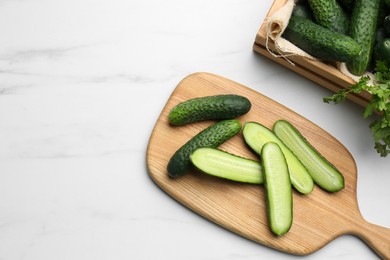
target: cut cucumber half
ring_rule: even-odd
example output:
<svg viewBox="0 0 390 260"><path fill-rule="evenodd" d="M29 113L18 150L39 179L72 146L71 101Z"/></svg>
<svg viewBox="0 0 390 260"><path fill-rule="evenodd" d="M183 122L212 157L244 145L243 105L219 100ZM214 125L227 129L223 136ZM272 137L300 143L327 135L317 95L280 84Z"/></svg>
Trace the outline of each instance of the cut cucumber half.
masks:
<svg viewBox="0 0 390 260"><path fill-rule="evenodd" d="M307 169L305 167L298 159L282 142L271 130L264 126L258 123L254 122L246 122L243 129L243 134L245 141L257 154L261 155L262 147L268 142L273 142L279 145L280 148L283 152L287 162L290 174L291 182L295 189L299 192L303 194L308 194L313 191L314 184L313 180Z"/></svg>
<svg viewBox="0 0 390 260"><path fill-rule="evenodd" d="M291 227L293 217L292 190L287 163L284 155L278 144L271 142L267 142L262 149L261 156L265 178L265 184L267 200L267 205L268 219L271 230L274 234L280 236L288 232Z"/></svg>
<svg viewBox="0 0 390 260"><path fill-rule="evenodd" d="M192 165L190 159L190 155L197 149L203 147L217 147L240 132L242 125L240 121L235 119L227 120L220 121L211 125L200 132L193 137L177 150L171 158L168 163L167 168L168 175L172 178L177 178L184 175L191 169Z"/></svg>
<svg viewBox="0 0 390 260"><path fill-rule="evenodd" d="M344 188L344 178L340 171L317 151L302 135L291 123L285 120L279 120L274 123L273 130L276 135L298 158L308 170L316 184L325 190L331 192L336 192Z"/></svg>
<svg viewBox="0 0 390 260"><path fill-rule="evenodd" d="M221 150L214 148L197 148L190 156L191 162L196 168L205 173L214 176L234 181L247 183L258 184L262 184L264 181L261 164L257 161L237 156Z"/></svg>

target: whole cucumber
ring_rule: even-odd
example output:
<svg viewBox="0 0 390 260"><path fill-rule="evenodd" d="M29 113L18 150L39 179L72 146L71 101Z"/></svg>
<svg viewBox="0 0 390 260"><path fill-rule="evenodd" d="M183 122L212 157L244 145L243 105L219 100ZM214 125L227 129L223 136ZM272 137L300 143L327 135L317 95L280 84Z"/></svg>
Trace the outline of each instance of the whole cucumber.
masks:
<svg viewBox="0 0 390 260"><path fill-rule="evenodd" d="M334 32L319 25L305 18L295 16L291 16L287 27L282 36L289 41L313 56L323 60L334 61L339 61L343 62L352 60L359 55L361 49L359 45L356 41L349 37L340 33Z"/></svg>
<svg viewBox="0 0 390 260"><path fill-rule="evenodd" d="M242 96L231 94L220 95L200 97L187 100L176 105L170 112L168 116L169 123L173 125L182 125L199 121L221 119L232 119L248 112L251 108L251 104L249 100Z"/></svg>
<svg viewBox="0 0 390 260"><path fill-rule="evenodd" d="M350 72L355 75L360 76L366 71L370 64L374 45L376 36L377 19L379 12L379 4L380 0L355 0L354 8L353 9L351 19L349 35L360 45L361 49L361 53L356 57L347 63L347 67Z"/></svg>
<svg viewBox="0 0 390 260"><path fill-rule="evenodd" d="M232 137L240 132L242 126L241 122L235 119L225 120L216 123L208 127L196 135L175 152L168 163L167 168L168 173L170 177L175 178L179 177L185 174L191 168L192 164L190 158L190 156L196 149L206 147L211 148L215 148L217 147Z"/></svg>
<svg viewBox="0 0 390 260"><path fill-rule="evenodd" d="M346 13L339 4L336 0L308 0L309 4L311 8L316 22L320 25L324 27L333 31L341 33L346 35L348 32L349 22L349 18Z"/></svg>

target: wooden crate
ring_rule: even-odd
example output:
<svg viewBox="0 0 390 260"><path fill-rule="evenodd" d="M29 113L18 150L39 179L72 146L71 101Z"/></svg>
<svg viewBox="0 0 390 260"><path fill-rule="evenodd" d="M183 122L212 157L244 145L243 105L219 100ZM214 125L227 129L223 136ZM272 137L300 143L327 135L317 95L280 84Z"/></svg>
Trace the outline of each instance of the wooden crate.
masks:
<svg viewBox="0 0 390 260"><path fill-rule="evenodd" d="M255 42L253 46L253 50L293 71L334 92L338 92L339 90L344 89L355 83L352 79L343 74L335 67L321 62L298 56L288 56L288 59L295 64L292 64L282 57L277 57L271 54L268 50L278 53L275 48L274 42L269 38L266 48L267 37L266 28L268 19L273 13L286 4L287 0L275 0L272 5L256 36ZM348 99L362 106L366 106L370 98L370 94L366 92L358 94L353 94L349 95Z"/></svg>

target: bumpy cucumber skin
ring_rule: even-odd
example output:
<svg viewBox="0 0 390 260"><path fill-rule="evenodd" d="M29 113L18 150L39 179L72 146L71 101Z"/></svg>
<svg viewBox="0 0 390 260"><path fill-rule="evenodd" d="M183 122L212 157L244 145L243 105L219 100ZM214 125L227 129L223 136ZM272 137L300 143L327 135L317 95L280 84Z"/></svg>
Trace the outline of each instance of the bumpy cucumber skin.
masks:
<svg viewBox="0 0 390 260"><path fill-rule="evenodd" d="M281 139L283 143L291 149L305 166L309 171L312 176L315 183L324 190L331 192L337 192L343 189L345 184L344 177L340 171L314 148L300 132L300 131L287 120L277 120L274 124L273 129L274 133ZM307 158L308 161L313 161L315 156L317 156L317 161L321 161L328 166L332 170L333 178L337 179L338 183L324 184L318 174L315 174L313 170L307 161L303 158L298 155L298 151L294 151L294 148L289 145L286 139L281 136L278 130L278 126L284 125L297 135L298 138L294 138L302 141L306 145L307 149L304 151L311 150L314 155ZM302 148L299 150L303 150Z"/></svg>
<svg viewBox="0 0 390 260"><path fill-rule="evenodd" d="M260 162L233 154L214 148L197 148L190 156L192 164L200 171L210 175L234 181L253 184L264 184L264 178Z"/></svg>
<svg viewBox="0 0 390 260"><path fill-rule="evenodd" d="M311 193L314 187L314 183L312 178L309 172L305 167L292 152L287 146L283 144L281 140L269 129L263 125L256 122L246 122L244 127L243 132L244 139L248 146L256 153L261 156L261 152L264 145L268 142L272 142L277 143L282 150L285 156L287 161L290 174L291 182L295 189L302 194L306 195ZM253 133L253 128L257 129Z"/></svg>
<svg viewBox="0 0 390 260"><path fill-rule="evenodd" d="M283 34L283 37L295 45L313 56L323 60L344 62L349 61L355 58L359 55L361 49L358 43L348 36L335 32L329 30L307 19L301 17L291 16L287 27Z"/></svg>
<svg viewBox="0 0 390 260"><path fill-rule="evenodd" d="M377 19L379 12L379 4L380 0L356 0L352 13L349 34L361 47L361 53L356 57L347 63L347 67L350 72L355 75L360 76L366 71L370 64L372 54L375 41L377 24Z"/></svg>
<svg viewBox="0 0 390 260"><path fill-rule="evenodd" d="M239 95L229 94L227 95L221 95L202 97L191 99L183 102L175 106L169 113L168 118L171 125L183 125L198 121L222 119L232 119L248 112L251 107L250 101L246 98Z"/></svg>
<svg viewBox="0 0 390 260"><path fill-rule="evenodd" d="M265 182L268 219L271 230L276 236L281 236L288 232L292 225L293 217L292 192L287 163L283 153L278 144L272 142L268 142L263 146L261 154L261 159L263 163Z"/></svg>
<svg viewBox="0 0 390 260"><path fill-rule="evenodd" d="M314 17L312 11L308 5L300 4L298 4L294 6L292 14L294 16L296 16L304 18L311 20L314 20Z"/></svg>
<svg viewBox="0 0 390 260"><path fill-rule="evenodd" d="M349 18L346 13L339 4L336 0L308 0L314 16L316 23L330 30L344 34L348 34Z"/></svg>
<svg viewBox="0 0 390 260"><path fill-rule="evenodd" d="M190 160L190 155L197 149L203 147L208 147L215 148L223 143L240 132L242 126L241 122L235 119L225 120L216 123L208 127L200 132L191 139L175 152L168 163L167 168L168 173L170 177L175 178L179 177L183 175L188 172L191 168L192 164Z"/></svg>

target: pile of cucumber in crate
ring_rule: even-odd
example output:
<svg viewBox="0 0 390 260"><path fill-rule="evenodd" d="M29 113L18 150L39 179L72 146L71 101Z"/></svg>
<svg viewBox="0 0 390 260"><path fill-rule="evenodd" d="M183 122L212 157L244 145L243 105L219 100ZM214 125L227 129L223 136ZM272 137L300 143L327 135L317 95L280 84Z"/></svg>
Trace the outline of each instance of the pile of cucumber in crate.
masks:
<svg viewBox="0 0 390 260"><path fill-rule="evenodd" d="M386 42L384 27L387 23L390 30L390 17L387 17L388 9L384 0L345 0L341 1L331 0L312 0L302 1L297 2L285 31L283 37L315 57L324 60L346 62L350 72L355 75L362 75L365 71L370 69L373 59L386 57L387 50L387 58L390 62L390 48L386 49L380 47ZM376 55L374 54L374 50L383 52Z"/></svg>
<svg viewBox="0 0 390 260"><path fill-rule="evenodd" d="M311 55L325 61L344 62L350 73L356 76L361 76L359 82L329 97L324 98L325 102L339 103L345 100L348 94L367 91L373 96L363 112L365 118L377 113L377 118L369 125L374 138L375 148L380 155L384 157L390 152L390 25L390 0L301 0L296 3L287 27L283 33L284 38ZM367 72L371 72L374 77L363 76Z"/></svg>

